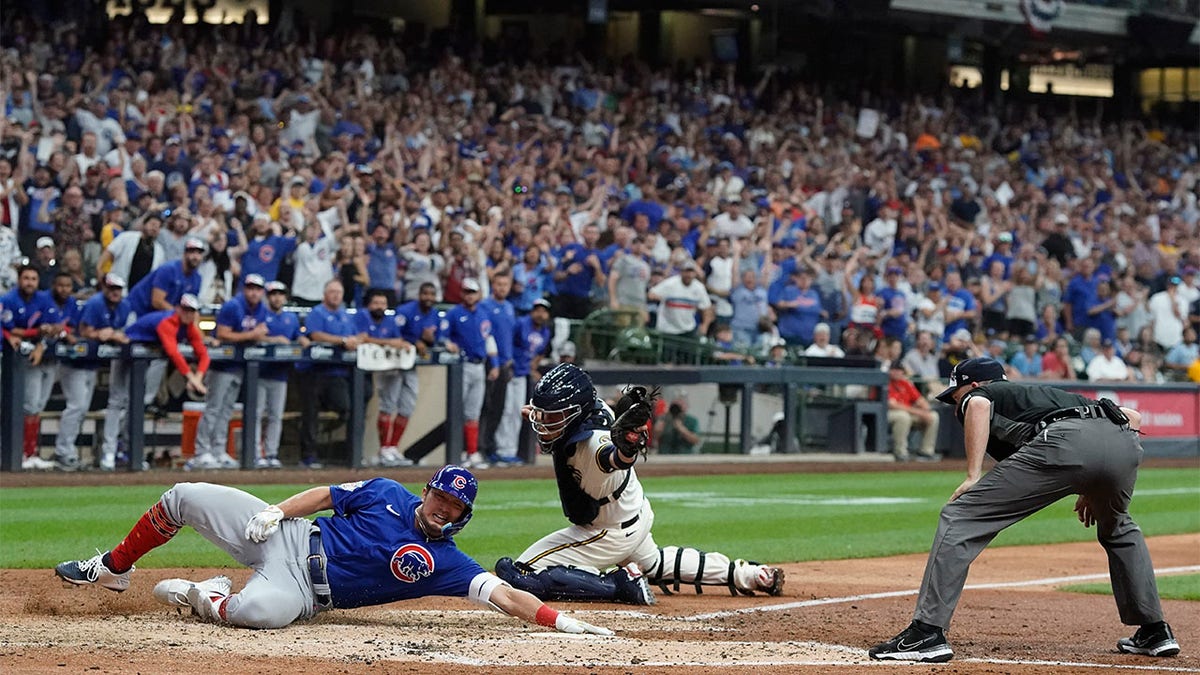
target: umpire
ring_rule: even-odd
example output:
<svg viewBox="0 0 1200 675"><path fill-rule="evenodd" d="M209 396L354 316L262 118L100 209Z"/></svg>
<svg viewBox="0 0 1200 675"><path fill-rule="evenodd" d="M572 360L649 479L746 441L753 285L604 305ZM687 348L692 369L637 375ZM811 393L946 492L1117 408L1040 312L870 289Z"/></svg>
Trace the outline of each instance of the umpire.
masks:
<svg viewBox="0 0 1200 675"><path fill-rule="evenodd" d="M1149 553L1141 531L1127 513L1143 451L1139 441L1140 413L1103 399L1099 402L1049 386L1008 383L1002 363L986 356L962 360L951 372L950 386L936 398L955 407L955 414L964 427L967 458L967 477L943 507L923 579L912 624L897 636L868 650L873 659L937 662L949 661L954 655L944 635L962 591L970 564L1000 531L1069 495L1079 495L1074 508L1084 526L1097 525L1097 537L1108 556L1112 589L1122 623L1140 626L1132 638L1121 638L1116 645L1120 652L1153 656L1174 656L1181 650L1168 624L1164 621ZM999 463L984 476L982 472L985 451Z"/></svg>

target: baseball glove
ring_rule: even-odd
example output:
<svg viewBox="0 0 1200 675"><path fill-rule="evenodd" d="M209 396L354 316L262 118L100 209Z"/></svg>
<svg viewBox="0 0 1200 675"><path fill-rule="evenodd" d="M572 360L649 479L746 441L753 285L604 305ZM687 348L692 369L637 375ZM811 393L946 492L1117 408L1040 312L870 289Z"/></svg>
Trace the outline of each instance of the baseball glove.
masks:
<svg viewBox="0 0 1200 675"><path fill-rule="evenodd" d="M652 418L654 403L660 395L660 389L656 387L650 390L640 386L631 386L624 389L615 409L617 416L612 426L612 437L614 445L626 456L631 456L645 451L649 440L648 425Z"/></svg>

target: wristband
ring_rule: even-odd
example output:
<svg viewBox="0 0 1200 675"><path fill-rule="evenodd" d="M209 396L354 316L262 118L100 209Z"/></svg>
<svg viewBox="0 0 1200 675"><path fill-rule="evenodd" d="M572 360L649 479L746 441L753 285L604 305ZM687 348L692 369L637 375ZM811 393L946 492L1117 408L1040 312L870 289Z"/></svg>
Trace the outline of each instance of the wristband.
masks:
<svg viewBox="0 0 1200 675"><path fill-rule="evenodd" d="M537 611L535 616L535 620L538 625L554 628L556 624L559 613L548 606L543 604Z"/></svg>

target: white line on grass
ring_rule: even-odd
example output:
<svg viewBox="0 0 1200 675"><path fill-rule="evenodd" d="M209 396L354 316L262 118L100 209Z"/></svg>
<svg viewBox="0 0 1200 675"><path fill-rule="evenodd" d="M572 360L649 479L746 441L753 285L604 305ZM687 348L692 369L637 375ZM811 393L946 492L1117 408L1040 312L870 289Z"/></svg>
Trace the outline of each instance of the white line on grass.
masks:
<svg viewBox="0 0 1200 675"><path fill-rule="evenodd" d="M773 612L806 607L854 602L864 600L916 595L920 589L883 592L830 598L823 598L787 603L767 605L694 615L683 619L689 621L701 621L738 615L765 612ZM966 585L965 590L980 590L1064 584L1109 579L1108 573L1093 574L1046 578L1022 581ZM1200 572L1200 565L1155 569L1156 575L1160 575Z"/></svg>

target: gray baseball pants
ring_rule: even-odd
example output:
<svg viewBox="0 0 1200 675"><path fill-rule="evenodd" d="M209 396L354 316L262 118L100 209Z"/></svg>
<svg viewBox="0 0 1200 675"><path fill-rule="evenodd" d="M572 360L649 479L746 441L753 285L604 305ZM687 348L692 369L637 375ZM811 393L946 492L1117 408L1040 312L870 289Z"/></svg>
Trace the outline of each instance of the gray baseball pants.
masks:
<svg viewBox="0 0 1200 675"><path fill-rule="evenodd" d="M397 410L397 414L407 418L411 417L415 409L417 398L419 391L419 377L416 368L400 372L401 386L399 393L399 400Z"/></svg>
<svg viewBox="0 0 1200 675"><path fill-rule="evenodd" d="M122 432L122 423L128 411L129 401L130 363L116 358L110 365L109 392L108 404L105 413L102 455L108 457L115 456L118 440ZM150 362L147 369L144 404L148 405L156 398L158 390L166 371L167 359L155 359Z"/></svg>
<svg viewBox="0 0 1200 675"><path fill-rule="evenodd" d="M261 440L261 457L278 457L282 426L282 418L285 410L287 394L287 380L259 379L257 391L258 400L256 420L263 425L263 431L254 430L253 437Z"/></svg>
<svg viewBox="0 0 1200 675"><path fill-rule="evenodd" d="M63 460L78 459L78 450L76 444L86 414L90 406L96 380L96 371L92 369L74 368L64 363L59 366L59 384L65 398L65 406L60 420L55 452L56 458Z"/></svg>
<svg viewBox="0 0 1200 675"><path fill-rule="evenodd" d="M307 567L309 537L312 524L309 520L295 518L283 520L278 531L261 544L245 539L244 528L249 520L268 506L265 501L238 489L206 483L178 483L163 494L160 501L173 523L180 526L190 526L206 539L255 572L241 590L231 596L225 607L228 622L236 626L255 628L280 628L300 619L310 618L318 612Z"/></svg>
<svg viewBox="0 0 1200 675"><path fill-rule="evenodd" d="M242 382L243 375L235 370L230 372L213 370L208 373L208 392L206 398L205 409L197 427L195 451L196 456L205 455L216 456L226 451L229 423L233 415Z"/></svg>
<svg viewBox="0 0 1200 675"><path fill-rule="evenodd" d="M58 372L58 365L53 359L35 366L27 366L25 385L25 394L23 402L23 414L28 415L38 415L44 410L52 391Z"/></svg>
<svg viewBox="0 0 1200 675"><path fill-rule="evenodd" d="M1142 625L1163 620L1152 563L1142 532L1127 513L1143 452L1136 432L1102 419L1067 419L1050 424L1031 441L996 466L959 498L943 507L925 571L914 619L943 628L948 626L962 592L970 565L1000 531L1065 497L1078 494L1087 497L1096 516L1097 539L1107 554L1113 594L1121 621L1128 625Z"/></svg>
<svg viewBox="0 0 1200 675"><path fill-rule="evenodd" d="M401 395L403 384L402 371L381 371L373 374L379 398L378 410L380 414L396 415L400 408Z"/></svg>
<svg viewBox="0 0 1200 675"><path fill-rule="evenodd" d="M505 403L495 434L495 448L496 454L502 457L516 457L519 449L519 437L522 419L520 413L521 408L525 401L527 378L523 376L514 376L507 384Z"/></svg>
<svg viewBox="0 0 1200 675"><path fill-rule="evenodd" d="M479 421L486 384L487 365L483 363L475 363L463 362L463 392L464 416L466 421Z"/></svg>

